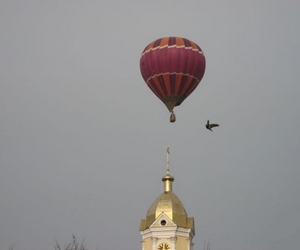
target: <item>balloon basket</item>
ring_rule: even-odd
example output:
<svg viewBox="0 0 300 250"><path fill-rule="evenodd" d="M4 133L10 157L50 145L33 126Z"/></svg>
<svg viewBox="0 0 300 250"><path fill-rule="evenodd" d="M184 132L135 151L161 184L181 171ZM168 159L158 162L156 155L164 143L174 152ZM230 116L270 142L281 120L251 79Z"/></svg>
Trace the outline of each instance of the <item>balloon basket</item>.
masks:
<svg viewBox="0 0 300 250"><path fill-rule="evenodd" d="M170 117L170 122L173 123L176 121L176 117L174 113L173 112L172 110Z"/></svg>

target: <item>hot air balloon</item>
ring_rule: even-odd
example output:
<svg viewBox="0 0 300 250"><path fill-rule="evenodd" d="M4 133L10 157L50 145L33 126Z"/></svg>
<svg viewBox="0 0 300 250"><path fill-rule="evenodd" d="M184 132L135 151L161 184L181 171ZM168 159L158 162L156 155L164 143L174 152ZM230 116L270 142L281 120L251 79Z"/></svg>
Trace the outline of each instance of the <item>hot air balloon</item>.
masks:
<svg viewBox="0 0 300 250"><path fill-rule="evenodd" d="M196 88L203 77L205 70L205 58L202 50L197 44L187 39L179 37L164 37L151 42L144 50L141 55L140 62L140 70L143 78L149 87L153 92L166 106L171 113L170 122L175 122L176 118L173 110L175 106L179 106L194 90Z"/></svg>

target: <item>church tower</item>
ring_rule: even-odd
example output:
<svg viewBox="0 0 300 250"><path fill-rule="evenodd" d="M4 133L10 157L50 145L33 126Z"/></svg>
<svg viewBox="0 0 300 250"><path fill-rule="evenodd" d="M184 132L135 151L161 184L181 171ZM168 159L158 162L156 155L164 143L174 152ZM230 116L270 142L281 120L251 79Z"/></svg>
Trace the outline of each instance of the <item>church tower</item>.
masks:
<svg viewBox="0 0 300 250"><path fill-rule="evenodd" d="M142 236L142 250L193 250L193 244L192 240L195 234L194 223L194 218L188 216L182 203L172 190L172 186L174 179L169 173L169 148L167 148L167 173L162 179L164 188L164 192L154 200L147 213L146 218L141 220L140 228L140 232Z"/></svg>

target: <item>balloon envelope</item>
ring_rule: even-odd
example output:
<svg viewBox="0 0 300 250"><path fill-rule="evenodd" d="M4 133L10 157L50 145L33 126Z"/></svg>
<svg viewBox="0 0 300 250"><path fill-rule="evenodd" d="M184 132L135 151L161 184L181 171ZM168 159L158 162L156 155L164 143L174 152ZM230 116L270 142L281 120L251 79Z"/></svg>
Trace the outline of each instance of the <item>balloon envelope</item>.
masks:
<svg viewBox="0 0 300 250"><path fill-rule="evenodd" d="M140 68L143 78L148 86L161 101L166 105L170 112L172 111L175 106L179 106L194 90L197 87L203 76L205 71L205 63L206 63L204 55L200 47L195 43L187 39L179 37L163 37L152 42L143 50L140 60Z"/></svg>

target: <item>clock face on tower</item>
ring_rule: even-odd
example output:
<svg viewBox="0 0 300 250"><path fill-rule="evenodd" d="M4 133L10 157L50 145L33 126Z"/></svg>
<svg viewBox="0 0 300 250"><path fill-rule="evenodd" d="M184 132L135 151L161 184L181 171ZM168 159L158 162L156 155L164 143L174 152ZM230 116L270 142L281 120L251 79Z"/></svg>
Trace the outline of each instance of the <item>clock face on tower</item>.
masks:
<svg viewBox="0 0 300 250"><path fill-rule="evenodd" d="M170 250L171 249L169 245L166 243L162 243L158 245L157 250Z"/></svg>

